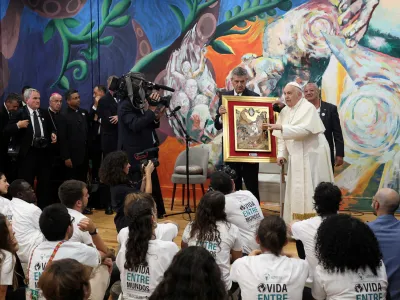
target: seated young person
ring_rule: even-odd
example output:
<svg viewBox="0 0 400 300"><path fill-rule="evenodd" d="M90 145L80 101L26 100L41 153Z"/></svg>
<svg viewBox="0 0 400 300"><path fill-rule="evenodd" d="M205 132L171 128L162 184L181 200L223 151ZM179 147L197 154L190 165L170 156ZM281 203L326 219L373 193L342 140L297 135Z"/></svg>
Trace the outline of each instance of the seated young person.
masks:
<svg viewBox="0 0 400 300"><path fill-rule="evenodd" d="M221 192L215 191L209 191L201 199L196 212L195 220L187 225L182 236L181 248L183 249L189 246L201 246L208 250L215 259L221 271L223 280L228 292L232 286L232 281L230 277L230 269L231 263L242 256L242 247L239 230L237 226L227 221L225 210L225 197Z"/></svg>
<svg viewBox="0 0 400 300"><path fill-rule="evenodd" d="M176 236L178 235L179 227L176 223L166 220L162 222L158 223L157 214L154 215L155 223L155 231L156 239L167 241L173 241ZM147 201L151 205L154 207L154 212L157 212L156 208L156 204L151 194L145 193L131 193L126 196L125 201L125 207L124 211L125 215L128 219L131 219L130 210L131 205L136 201L141 200ZM126 228L121 229L118 235L117 240L120 245L125 244L128 239L129 235L129 227L124 227Z"/></svg>
<svg viewBox="0 0 400 300"><path fill-rule="evenodd" d="M34 299L44 300L45 299L38 287L38 281L41 275L48 266L54 261L66 258L72 258L85 265L92 268L98 267L101 262L101 257L97 249L78 242L73 242L67 241L73 236L73 223L74 219L70 216L66 207L62 204L53 204L44 208L39 220L40 228L46 240L33 249L30 255L28 266L28 271L29 289L27 294Z"/></svg>
<svg viewBox="0 0 400 300"><path fill-rule="evenodd" d="M196 246L191 246L181 250L176 254L171 264L164 274L163 279L159 284L149 299L150 300L168 300L183 299L210 300L228 300L228 294L225 289L225 285L221 277L221 272L212 255L202 247Z"/></svg>
<svg viewBox="0 0 400 300"><path fill-rule="evenodd" d="M74 259L62 259L53 262L42 274L39 279L38 286L46 299L69 300L73 299L76 300L87 300L91 294L91 287L90 282L91 272L90 268L80 263Z"/></svg>
<svg viewBox="0 0 400 300"><path fill-rule="evenodd" d="M128 176L129 172L130 166L127 154L123 151L116 151L108 154L103 161L99 173L101 182L110 186L112 208L116 213L114 220L118 233L123 228L128 226L129 224L124 214L124 203L126 195L140 191L152 194L152 186L151 175L154 169L154 164L150 161L144 169L143 177L141 182L132 182Z"/></svg>
<svg viewBox="0 0 400 300"><path fill-rule="evenodd" d="M382 261L382 255L380 251L378 242L374 234L368 226L363 222L348 215L340 214L328 217L323 221L318 229L316 237L316 256L318 260L318 265L315 270L312 291L312 296L317 300L381 299L386 299L388 282L385 267Z"/></svg>
<svg viewBox="0 0 400 300"><path fill-rule="evenodd" d="M210 187L212 190L222 192L225 196L225 212L227 216L227 220L238 227L243 248L243 253L248 254L254 250L259 249L259 246L255 239L257 228L264 217L259 203L256 197L249 191L245 190L235 191L235 184L229 175L221 171L219 171L212 174L210 180Z"/></svg>
<svg viewBox="0 0 400 300"><path fill-rule="evenodd" d="M262 250L254 250L249 256L238 259L233 263L231 271L231 279L239 284L243 300L262 299L284 299L301 300L305 283L309 273L309 269L307 264L304 260L286 257L281 254L283 248L287 243L287 234L285 222L279 216L269 216L262 220L258 229L256 241L260 244Z"/></svg>
<svg viewBox="0 0 400 300"><path fill-rule="evenodd" d="M156 239L155 234L156 221L154 204L144 199L138 199L132 203L129 209L129 217L130 221L129 230L129 236L126 243L122 243L116 261L120 274L122 294L122 299L145 299L150 296L162 279L164 273L169 266L173 258L179 249L175 243Z"/></svg>
<svg viewBox="0 0 400 300"><path fill-rule="evenodd" d="M12 210L10 206L10 200L4 197L5 196L6 196L8 192L9 184L6 177L4 173L0 172L0 213L6 216L7 220L12 223Z"/></svg>

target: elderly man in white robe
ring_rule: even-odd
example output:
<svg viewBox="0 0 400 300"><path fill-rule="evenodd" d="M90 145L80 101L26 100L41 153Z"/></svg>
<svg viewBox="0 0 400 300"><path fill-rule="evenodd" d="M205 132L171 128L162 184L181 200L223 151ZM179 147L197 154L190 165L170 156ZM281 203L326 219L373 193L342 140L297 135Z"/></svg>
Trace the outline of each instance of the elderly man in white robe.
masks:
<svg viewBox="0 0 400 300"><path fill-rule="evenodd" d="M314 105L309 102L304 98L300 85L295 82L291 82L286 85L284 89L284 94L287 106L283 108L277 120L276 124L263 124L263 129L273 130L273 134L277 139L278 148L277 161L280 166L288 161L288 169L284 208L284 220L288 223L294 220L303 220L315 216L313 205L313 196L315 187L322 181L329 182L334 181L330 158L330 152L328 143L324 135L325 128L320 118Z"/></svg>

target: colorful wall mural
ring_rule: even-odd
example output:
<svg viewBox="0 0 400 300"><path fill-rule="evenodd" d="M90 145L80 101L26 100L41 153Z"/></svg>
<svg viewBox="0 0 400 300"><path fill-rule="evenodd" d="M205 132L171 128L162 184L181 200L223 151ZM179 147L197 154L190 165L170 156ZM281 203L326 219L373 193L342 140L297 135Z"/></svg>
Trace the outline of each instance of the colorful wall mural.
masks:
<svg viewBox="0 0 400 300"><path fill-rule="evenodd" d="M20 92L24 85L33 86L41 92L43 108L47 105L47 100L52 92L62 92L71 87L79 90L84 108L92 106L92 90L95 84L105 84L108 76L114 74L119 76L130 71L142 71L149 80L172 87L176 90L172 95L172 106L181 106L178 116L194 141L191 146L210 147L210 169L220 160L222 135L213 127L213 118L217 110L219 89L230 89L229 75L232 69L239 65L247 69L250 75L249 88L265 96L281 96L283 85L294 80L304 85L311 80L321 86L323 100L338 105L345 141L345 165L335 173L335 179L346 197L345 208L368 210L373 196L379 187L390 187L400 190L399 118L400 114L400 22L396 19L400 6L400 1L383 0L184 0L0 0L1 36L0 95L3 100L9 92ZM167 196L171 187L170 178L176 157L184 148L182 133L173 119L164 118L158 133L161 141L161 183Z"/></svg>

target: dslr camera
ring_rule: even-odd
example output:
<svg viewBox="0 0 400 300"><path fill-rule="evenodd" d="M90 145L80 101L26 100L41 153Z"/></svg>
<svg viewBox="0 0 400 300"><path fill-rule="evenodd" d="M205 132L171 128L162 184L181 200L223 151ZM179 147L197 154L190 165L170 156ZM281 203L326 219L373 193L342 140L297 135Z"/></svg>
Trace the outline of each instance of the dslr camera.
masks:
<svg viewBox="0 0 400 300"><path fill-rule="evenodd" d="M154 167L158 167L160 163L159 164L158 155L159 149L158 147L154 147L145 150L141 152L137 153L134 154L134 158L139 161L144 166L142 167L146 167L150 161L152 161L154 165Z"/></svg>
<svg viewBox="0 0 400 300"><path fill-rule="evenodd" d="M46 148L48 145L48 140L46 138L42 137L35 137L33 140L33 144L32 144L34 148L41 149Z"/></svg>
<svg viewBox="0 0 400 300"><path fill-rule="evenodd" d="M233 169L228 165L223 165L218 168L217 167L217 171L221 171L225 173L233 180L235 180L237 177L236 171Z"/></svg>
<svg viewBox="0 0 400 300"><path fill-rule="evenodd" d="M172 95L164 96L158 101L149 98L153 90L160 90L160 89L172 92L176 91L169 87L157 84L152 82L146 81L144 75L141 73L135 72L131 72L126 74L119 78L113 78L111 83L109 89L115 92L117 98L122 100L128 98L136 109L140 109L144 114L144 110L146 99L150 106L157 106L159 110L165 107L169 107Z"/></svg>

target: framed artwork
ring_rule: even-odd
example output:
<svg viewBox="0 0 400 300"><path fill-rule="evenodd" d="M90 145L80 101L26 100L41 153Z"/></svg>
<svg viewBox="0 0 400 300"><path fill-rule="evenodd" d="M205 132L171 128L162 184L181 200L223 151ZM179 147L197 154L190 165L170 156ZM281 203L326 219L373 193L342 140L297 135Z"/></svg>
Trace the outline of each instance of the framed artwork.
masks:
<svg viewBox="0 0 400 300"><path fill-rule="evenodd" d="M222 104L226 107L227 111L222 120L224 129L223 133L224 141L223 147L224 155L224 161L229 162L276 162L277 148L276 141L270 130L262 131L262 123L275 123L278 114L273 111L272 105L278 98L265 97L231 96L223 96L222 100Z"/></svg>

